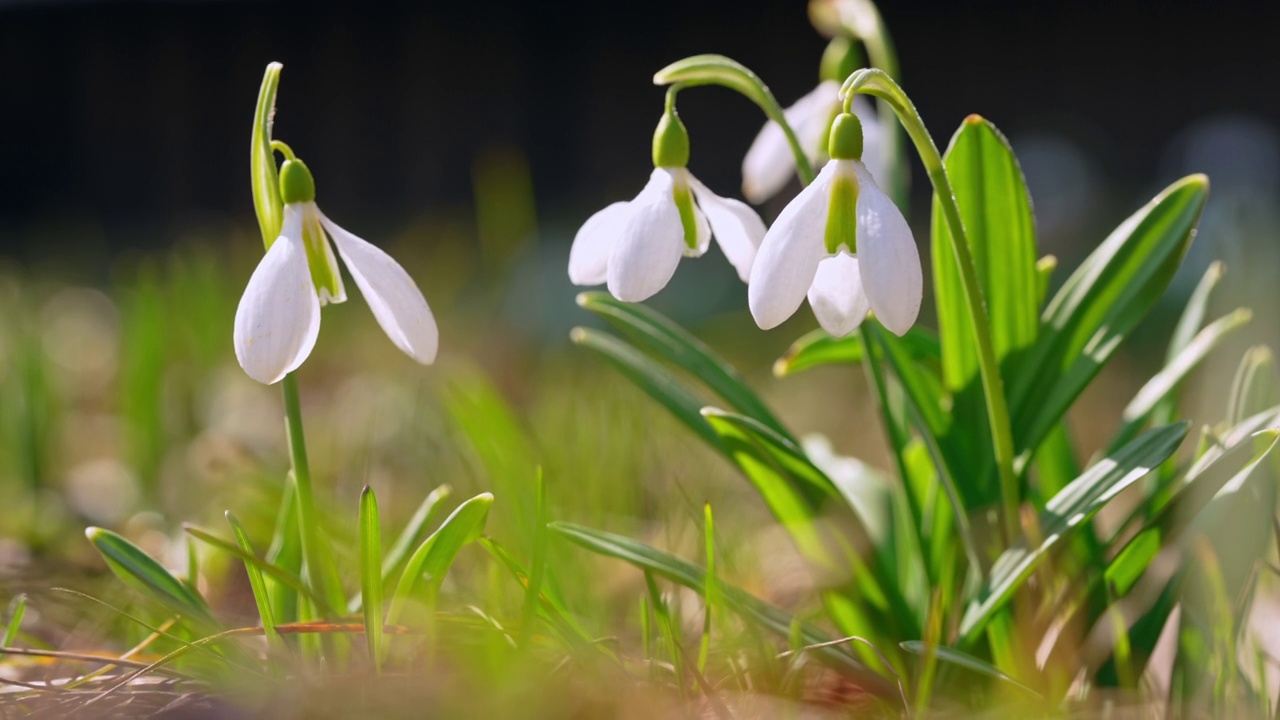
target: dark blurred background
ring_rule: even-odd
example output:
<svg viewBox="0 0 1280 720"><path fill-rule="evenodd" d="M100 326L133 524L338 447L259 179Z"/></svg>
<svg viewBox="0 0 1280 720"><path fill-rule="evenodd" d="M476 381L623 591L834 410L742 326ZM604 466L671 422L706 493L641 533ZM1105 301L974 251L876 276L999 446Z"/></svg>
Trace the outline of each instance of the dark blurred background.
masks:
<svg viewBox="0 0 1280 720"><path fill-rule="evenodd" d="M514 148L526 154L543 216L572 224L598 204L635 193L647 173L649 135L663 95L648 82L653 71L683 55L722 52L758 71L785 105L812 86L824 41L810 28L802 1L727 0L616 2L487 0L448 2L0 2L0 239L5 254L40 254L60 228L81 224L97 228L108 247L164 245L169 226L211 215L248 218L247 145L250 118L263 66L274 59L285 63L277 130L316 170L323 199L341 216L418 212L470 202L472 163L492 148ZM900 52L904 83L941 145L967 113L985 114L1010 135L1026 166L1047 232L1099 203L1125 213L1147 190L1185 170L1188 159L1217 164L1276 190L1280 96L1266 79L1280 76L1280 59L1266 2L939 1L883 2L882 11ZM682 109L694 140L693 171L726 195L738 188L740 159L762 120L754 106L717 88L682 95Z"/></svg>

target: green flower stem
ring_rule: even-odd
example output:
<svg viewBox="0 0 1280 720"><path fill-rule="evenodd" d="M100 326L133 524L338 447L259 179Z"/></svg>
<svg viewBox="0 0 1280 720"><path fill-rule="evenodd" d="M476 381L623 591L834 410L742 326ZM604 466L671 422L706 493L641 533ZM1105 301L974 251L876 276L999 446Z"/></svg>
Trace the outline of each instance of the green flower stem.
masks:
<svg viewBox="0 0 1280 720"><path fill-rule="evenodd" d="M325 600L330 607L329 612L345 606L340 585L336 581L336 568L332 568L331 557L325 551L318 521L313 487L307 455L298 387L294 373L289 373L281 382L286 414L286 426L294 483L303 559L314 595Z"/></svg>
<svg viewBox="0 0 1280 720"><path fill-rule="evenodd" d="M689 57L671 64L654 74L654 84L662 86L677 84L683 87L690 87L702 85L717 85L731 89L754 102L765 114L767 118L777 123L782 129L795 158L797 174L804 185L811 183L817 176L793 129L787 121L782 108L767 86L755 73L739 63L725 56L710 54Z"/></svg>
<svg viewBox="0 0 1280 720"><path fill-rule="evenodd" d="M1014 467L1014 448L1009 414L984 299L957 203L939 151L924 125L913 103L888 74L875 68L857 71L846 80L841 90L847 112L855 93L862 92L887 102L914 143L932 184L953 241L952 245L977 343L979 365L1000 482L1006 540L1011 543L1019 532L1019 493Z"/></svg>

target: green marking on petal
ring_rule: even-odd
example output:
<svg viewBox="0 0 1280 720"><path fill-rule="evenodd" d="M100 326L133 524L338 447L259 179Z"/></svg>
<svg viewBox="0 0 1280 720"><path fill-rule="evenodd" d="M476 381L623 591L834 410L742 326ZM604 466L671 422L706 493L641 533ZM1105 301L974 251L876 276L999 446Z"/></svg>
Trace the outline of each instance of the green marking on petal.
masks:
<svg viewBox="0 0 1280 720"><path fill-rule="evenodd" d="M858 183L852 167L847 168L839 167L836 172L830 190L828 215L824 238L826 250L832 254L837 253L841 245L846 246L851 254L856 254L857 250L856 240L857 216L856 208L859 189Z"/></svg>
<svg viewBox="0 0 1280 720"><path fill-rule="evenodd" d="M315 212L307 208L304 212L303 231L303 241L310 273L322 305L331 303L335 304L344 302L346 298L339 267L331 244L326 236Z"/></svg>
<svg viewBox="0 0 1280 720"><path fill-rule="evenodd" d="M698 245L698 232L695 206L690 187L684 182L677 178L673 186L673 198L679 212L686 245L691 249L696 249Z"/></svg>

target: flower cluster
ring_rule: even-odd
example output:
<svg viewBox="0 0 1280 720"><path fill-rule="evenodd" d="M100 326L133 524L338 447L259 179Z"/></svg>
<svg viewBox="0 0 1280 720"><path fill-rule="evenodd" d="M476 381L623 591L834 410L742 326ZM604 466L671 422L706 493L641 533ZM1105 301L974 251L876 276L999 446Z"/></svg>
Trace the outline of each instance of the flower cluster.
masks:
<svg viewBox="0 0 1280 720"><path fill-rule="evenodd" d="M668 284L682 256L702 256L713 236L748 288L750 310L760 328L771 329L792 316L807 296L820 325L835 337L849 334L871 310L885 327L901 336L914 324L922 301L922 272L913 235L899 208L877 185L876 176L887 172L880 150L880 126L869 106L855 101L845 113L837 82L829 78L783 113L801 149L814 164L830 157L818 176L784 208L768 230L758 214L743 202L713 194L688 171L688 135L675 112L672 91L654 138L654 170L647 185L632 201L615 203L592 215L575 236L569 259L569 278L578 285L605 284L619 300L634 302L648 298ZM743 194L754 203L762 203L780 192L796 168L792 146L780 125L771 121L760 132L743 162Z"/></svg>

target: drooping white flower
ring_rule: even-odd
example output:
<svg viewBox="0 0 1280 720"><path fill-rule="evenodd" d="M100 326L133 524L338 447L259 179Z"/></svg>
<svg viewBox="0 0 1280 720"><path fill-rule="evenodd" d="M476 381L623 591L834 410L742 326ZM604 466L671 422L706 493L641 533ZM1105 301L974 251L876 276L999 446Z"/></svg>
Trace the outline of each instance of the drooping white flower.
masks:
<svg viewBox="0 0 1280 720"><path fill-rule="evenodd" d="M744 282L748 279L757 249L767 229L754 210L741 201L716 195L687 171L688 139L682 125L669 107L654 136L654 168L646 187L631 201L613 203L591 216L577 232L571 248L568 269L570 280L577 285L605 284L617 299L633 303L647 299L663 288L671 279L682 257L701 257L713 236Z"/></svg>
<svg viewBox="0 0 1280 720"><path fill-rule="evenodd" d="M776 326L794 314L806 296L821 326L834 336L846 335L858 327L870 308L885 327L900 336L905 333L917 319L922 297L922 273L918 252L910 229L898 207L878 186L858 156L860 150L852 140L858 121L850 115L840 115L832 129L831 153L834 158L804 190L783 210L763 240L749 279L749 307L758 325L765 330Z"/></svg>
<svg viewBox="0 0 1280 720"><path fill-rule="evenodd" d="M238 362L250 377L265 384L273 384L301 365L312 351L319 332L321 306L345 302L346 296L334 251L335 247L376 319L393 343L417 362L427 365L434 361L438 346L438 327L425 299L408 273L385 252L330 221L314 203L314 184L304 164L294 158L285 162L280 170L281 194L285 201L281 231L252 275L239 303L234 324L234 344Z"/></svg>
<svg viewBox="0 0 1280 720"><path fill-rule="evenodd" d="M777 195L787 184L796 171L794 156L780 125L770 119L760 131L744 158L742 169L744 197L751 203L762 204ZM817 169L827 159L826 142L831 124L841 108L839 93L841 82L834 80L825 80L784 111L784 116L795 132L798 142L813 166ZM860 96L854 100L853 110L863 124L864 150L862 161L874 177L884 182L888 171L882 148L882 128L870 101Z"/></svg>

